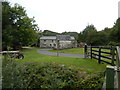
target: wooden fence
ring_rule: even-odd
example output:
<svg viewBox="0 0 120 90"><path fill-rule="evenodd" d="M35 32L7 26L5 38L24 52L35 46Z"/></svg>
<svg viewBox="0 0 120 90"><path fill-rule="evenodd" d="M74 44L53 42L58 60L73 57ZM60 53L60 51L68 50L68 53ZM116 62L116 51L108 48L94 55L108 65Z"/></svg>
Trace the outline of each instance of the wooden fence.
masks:
<svg viewBox="0 0 120 90"><path fill-rule="evenodd" d="M90 47L86 46L85 47L85 51L84 49L85 53L85 58L90 57L91 59L93 58L98 60L98 63L104 62L110 64L110 65L106 67L106 70L105 81L103 85L104 90L105 89L107 89L110 90L108 89L114 90L112 89L120 90L120 47L116 46L118 47L106 47L98 46L100 47L88 46ZM109 61L105 61L105 59L110 60L110 63ZM104 50L106 49L107 51Z"/></svg>
<svg viewBox="0 0 120 90"><path fill-rule="evenodd" d="M116 60L116 56L115 58L116 54L116 48L111 46L105 46L107 47L101 46L89 46L85 45L85 49L84 50L85 54L85 58L97 59L99 64L103 62L108 63L106 64L110 64L114 66L116 64L114 64Z"/></svg>

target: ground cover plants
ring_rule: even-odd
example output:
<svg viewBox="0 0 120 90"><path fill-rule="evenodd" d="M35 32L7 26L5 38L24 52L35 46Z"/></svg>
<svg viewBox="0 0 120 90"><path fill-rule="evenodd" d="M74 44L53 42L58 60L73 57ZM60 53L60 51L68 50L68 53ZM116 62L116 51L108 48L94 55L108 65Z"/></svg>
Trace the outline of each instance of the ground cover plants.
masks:
<svg viewBox="0 0 120 90"><path fill-rule="evenodd" d="M24 64L14 60L6 60L3 65L4 65L3 68L3 88L100 88L102 87L103 79L103 73L95 74L92 75L87 72L83 71L79 71L69 67L61 65L62 64L52 63L43 63L40 65L36 64L38 63L28 62L24 63Z"/></svg>

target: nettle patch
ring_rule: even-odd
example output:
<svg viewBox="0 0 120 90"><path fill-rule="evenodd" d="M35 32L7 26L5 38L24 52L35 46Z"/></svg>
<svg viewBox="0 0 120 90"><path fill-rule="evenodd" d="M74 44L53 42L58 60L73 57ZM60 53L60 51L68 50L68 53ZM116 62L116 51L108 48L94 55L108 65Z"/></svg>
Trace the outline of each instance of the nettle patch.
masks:
<svg viewBox="0 0 120 90"><path fill-rule="evenodd" d="M102 87L103 79L103 75L102 73L98 74L90 74L86 72L82 71L79 71L67 66L55 63L43 63L40 65L37 64L32 62L22 63L20 63L14 60L11 60L7 59L9 60L4 60L3 65L3 88L100 88Z"/></svg>

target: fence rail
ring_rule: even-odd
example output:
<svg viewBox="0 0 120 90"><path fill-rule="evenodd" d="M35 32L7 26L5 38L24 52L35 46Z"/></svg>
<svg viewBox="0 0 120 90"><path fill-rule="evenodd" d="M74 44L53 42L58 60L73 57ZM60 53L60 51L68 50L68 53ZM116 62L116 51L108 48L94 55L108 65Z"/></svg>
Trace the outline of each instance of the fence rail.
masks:
<svg viewBox="0 0 120 90"><path fill-rule="evenodd" d="M107 66L106 68L106 72L105 81L103 85L103 88L110 89L110 88L112 89L117 88L115 89L120 90L120 47L116 46L118 47L108 47L98 46L100 47L96 46L98 47L92 46L85 46L85 58L86 58L88 57L92 59L93 58L98 60L98 63L104 62L113 66ZM106 61L105 59L111 60L111 62ZM107 50L109 51L105 51L105 49ZM106 55L103 54L108 54Z"/></svg>
<svg viewBox="0 0 120 90"><path fill-rule="evenodd" d="M116 65L114 63L116 61L115 55L116 55L116 48L115 47L111 47L111 46L103 47L103 46L100 46L98 47L98 46L87 46L87 45L85 46L85 58L86 58L88 57L92 59L93 58L98 60L98 63L104 62L108 64L114 65L113 66ZM105 59L108 59L109 61L105 61ZM108 51L107 51L108 50ZM111 62L110 62L111 61Z"/></svg>

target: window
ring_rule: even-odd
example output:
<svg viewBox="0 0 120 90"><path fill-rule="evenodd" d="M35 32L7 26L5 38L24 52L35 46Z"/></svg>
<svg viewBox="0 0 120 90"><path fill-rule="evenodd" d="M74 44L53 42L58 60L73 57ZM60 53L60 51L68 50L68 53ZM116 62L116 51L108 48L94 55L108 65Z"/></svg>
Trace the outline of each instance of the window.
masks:
<svg viewBox="0 0 120 90"><path fill-rule="evenodd" d="M53 45L56 46L56 44Z"/></svg>
<svg viewBox="0 0 120 90"><path fill-rule="evenodd" d="M52 42L54 41L53 39Z"/></svg>
<svg viewBox="0 0 120 90"><path fill-rule="evenodd" d="M43 41L46 42L46 40Z"/></svg>

